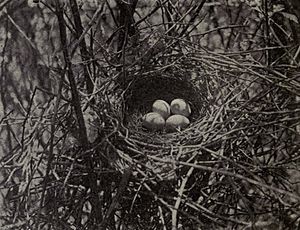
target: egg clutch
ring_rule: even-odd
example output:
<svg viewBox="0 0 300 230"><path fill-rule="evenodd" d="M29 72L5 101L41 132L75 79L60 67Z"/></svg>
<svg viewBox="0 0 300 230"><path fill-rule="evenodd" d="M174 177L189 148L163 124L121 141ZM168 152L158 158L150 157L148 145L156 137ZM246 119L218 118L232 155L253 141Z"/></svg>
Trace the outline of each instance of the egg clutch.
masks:
<svg viewBox="0 0 300 230"><path fill-rule="evenodd" d="M181 99L174 99L170 105L164 100L157 100L153 103L152 108L152 112L145 114L142 118L142 125L147 129L153 131L157 131L161 130L166 129L166 131L171 132L184 129L190 124L189 117L191 113L191 109L189 104L185 100Z"/></svg>

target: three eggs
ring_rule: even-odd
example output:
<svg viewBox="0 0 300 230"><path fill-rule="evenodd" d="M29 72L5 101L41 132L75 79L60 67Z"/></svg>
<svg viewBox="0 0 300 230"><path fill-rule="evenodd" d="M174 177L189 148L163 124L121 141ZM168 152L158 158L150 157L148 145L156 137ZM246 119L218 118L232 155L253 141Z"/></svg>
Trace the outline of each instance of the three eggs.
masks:
<svg viewBox="0 0 300 230"><path fill-rule="evenodd" d="M170 105L166 101L162 100L157 100L153 103L152 108L152 112L148 113L142 117L143 126L149 130L156 131L161 130L165 127L167 131L172 131L181 130L187 127L190 123L188 118L191 113L191 109L189 104L185 100L177 98L173 100Z"/></svg>

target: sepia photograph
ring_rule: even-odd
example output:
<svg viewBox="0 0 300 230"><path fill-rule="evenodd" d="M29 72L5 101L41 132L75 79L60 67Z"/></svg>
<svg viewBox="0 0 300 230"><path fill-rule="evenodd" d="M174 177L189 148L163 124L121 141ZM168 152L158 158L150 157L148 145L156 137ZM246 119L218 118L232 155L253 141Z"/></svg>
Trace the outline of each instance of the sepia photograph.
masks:
<svg viewBox="0 0 300 230"><path fill-rule="evenodd" d="M300 230L300 0L0 0L0 230Z"/></svg>

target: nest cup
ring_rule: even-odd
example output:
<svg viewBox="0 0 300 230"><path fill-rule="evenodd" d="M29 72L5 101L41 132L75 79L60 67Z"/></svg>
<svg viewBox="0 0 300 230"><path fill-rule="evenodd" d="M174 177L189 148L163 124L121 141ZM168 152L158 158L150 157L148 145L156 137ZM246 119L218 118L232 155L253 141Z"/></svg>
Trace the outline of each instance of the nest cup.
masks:
<svg viewBox="0 0 300 230"><path fill-rule="evenodd" d="M190 75L185 76L170 74L162 74L160 75L156 75L142 76L135 79L128 88L125 95L125 125L132 131L137 131L141 130L141 117L145 114L152 111L152 105L154 101L159 99L164 100L170 104L173 99L180 98L188 102L191 107L192 112L189 118L191 124L204 115L208 105L206 98L205 87L191 79Z"/></svg>
<svg viewBox="0 0 300 230"><path fill-rule="evenodd" d="M122 123L126 130L120 129L118 138L109 141L115 145L107 155L110 157L114 155L117 149L118 155L115 159L115 164L120 172L127 168L132 168L137 171L135 173L135 181L142 181L151 185L151 191L156 194L164 193L174 197L178 194L175 189L178 183L177 179L185 177L189 170L189 166L181 165L176 166L168 161L176 158L178 161L188 161L195 150L191 149L187 145L200 142L197 132L197 123L205 117L209 109L209 104L207 98L207 88L201 76L194 78L188 69L185 73L176 73L176 70L158 74L141 74L134 79L127 85L126 90L121 93L122 97ZM175 98L181 98L188 102L191 107L190 126L182 132L176 132L170 133L163 131L149 131L142 127L142 117L147 113L152 111L153 102L158 99L164 100L169 103ZM137 220L136 216L143 216L144 222L144 212L153 213L152 216L156 215L159 208L159 202L153 198L145 188L140 188L140 182L132 185L133 187L125 194L131 199L127 199L129 203L124 204L124 209L131 206L131 201L135 200L135 208L128 213L127 220L132 221L141 222L141 220ZM189 188L190 197L196 200L199 195L200 188L207 186L210 173L201 171L195 169L186 186ZM205 161L209 159L209 155L205 153L200 153L195 157L201 161ZM137 187L141 189L141 193L145 194L134 199ZM147 219L147 225L151 225L151 221ZM196 132L197 137L192 139ZM198 185L193 186L196 180ZM147 206L147 212L143 209ZM143 175L148 175L144 179ZM162 159L157 161L153 159Z"/></svg>

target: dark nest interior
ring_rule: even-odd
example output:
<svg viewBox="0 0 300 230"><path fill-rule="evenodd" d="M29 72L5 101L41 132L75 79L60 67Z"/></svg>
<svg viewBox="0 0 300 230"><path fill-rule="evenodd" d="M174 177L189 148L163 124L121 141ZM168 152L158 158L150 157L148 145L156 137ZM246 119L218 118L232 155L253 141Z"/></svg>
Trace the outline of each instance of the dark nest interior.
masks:
<svg viewBox="0 0 300 230"><path fill-rule="evenodd" d="M159 75L139 76L130 83L124 95L125 111L125 118L124 122L130 131L142 131L141 122L141 117L145 114L152 111L152 105L154 101L160 99L165 101L170 104L173 99L180 98L188 102L191 107L192 113L189 118L191 123L197 121L200 117L205 115L205 110L209 109L208 105L207 96L205 85L200 83L197 79L192 80L192 76L189 72L184 75L178 75L178 73L169 72L164 72Z"/></svg>

